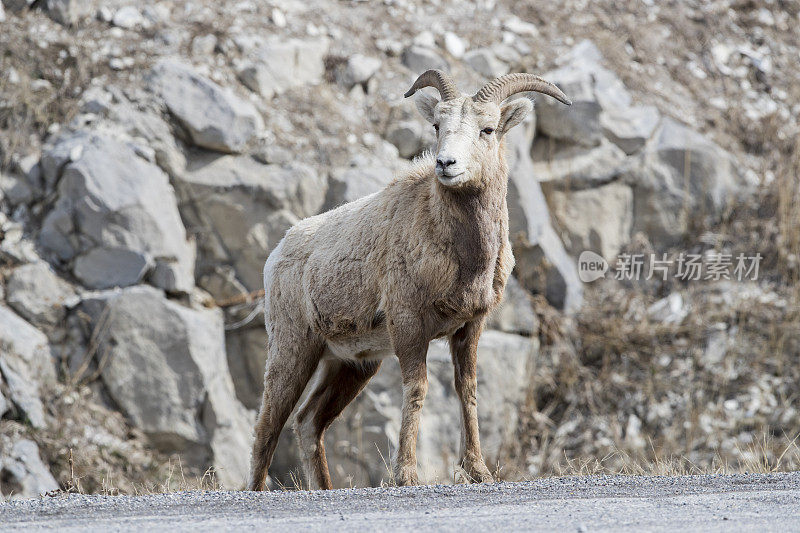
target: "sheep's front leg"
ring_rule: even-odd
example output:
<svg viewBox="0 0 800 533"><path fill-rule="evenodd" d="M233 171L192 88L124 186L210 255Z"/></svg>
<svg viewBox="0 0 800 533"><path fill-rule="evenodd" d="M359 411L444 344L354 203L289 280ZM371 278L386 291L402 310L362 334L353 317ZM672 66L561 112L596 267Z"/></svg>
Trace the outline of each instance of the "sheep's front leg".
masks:
<svg viewBox="0 0 800 533"><path fill-rule="evenodd" d="M394 462L394 477L396 484L402 486L418 484L416 453L417 437L419 429L420 414L428 388L426 360L428 341L422 337L421 327L401 327L392 327L392 340L401 370L403 397L402 416L398 447Z"/></svg>
<svg viewBox="0 0 800 533"><path fill-rule="evenodd" d="M467 323L450 337L450 343L452 359L454 366L454 377L455 389L461 403L462 424L461 443L462 466L472 482L492 482L493 478L483 459L480 445L478 424L477 405L477 350L478 340L483 328L484 316Z"/></svg>

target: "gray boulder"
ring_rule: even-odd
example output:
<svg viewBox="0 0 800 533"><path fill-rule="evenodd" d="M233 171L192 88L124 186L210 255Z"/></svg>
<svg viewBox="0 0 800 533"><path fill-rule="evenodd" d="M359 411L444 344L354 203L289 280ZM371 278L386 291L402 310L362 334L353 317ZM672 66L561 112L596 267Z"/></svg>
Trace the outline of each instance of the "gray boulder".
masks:
<svg viewBox="0 0 800 533"><path fill-rule="evenodd" d="M538 334L539 325L537 316L533 308L529 294L513 276L508 279L501 303L492 311L487 320L486 328L528 336L534 336Z"/></svg>
<svg viewBox="0 0 800 533"><path fill-rule="evenodd" d="M401 59L403 64L413 72L418 75L429 69L438 69L448 71L450 66L445 59L441 56L437 50L426 46L412 45L404 50Z"/></svg>
<svg viewBox="0 0 800 533"><path fill-rule="evenodd" d="M539 130L547 136L554 139L576 143L586 146L593 146L599 143L603 135L600 120L602 109L595 93L595 81L590 72L575 69L571 67L567 67L548 73L544 76L547 80L557 84L572 101L572 105L567 107L555 100L548 97L542 97L537 100L537 120Z"/></svg>
<svg viewBox="0 0 800 533"><path fill-rule="evenodd" d="M256 410L260 408L263 389L267 350L267 332L261 319L246 327L226 332L226 354L237 397L247 408Z"/></svg>
<svg viewBox="0 0 800 533"><path fill-rule="evenodd" d="M382 64L381 60L377 58L365 56L361 54L355 54L349 57L338 79L339 83L349 88L359 84L365 84L380 68Z"/></svg>
<svg viewBox="0 0 800 533"><path fill-rule="evenodd" d="M536 170L530 156L530 148L535 127L533 119L526 122L510 131L507 136L509 175L508 197L510 232L516 264L515 274L525 289L545 296L552 305L569 312L576 310L581 305L583 289L574 260L566 253L562 243L552 225L548 207L541 187L536 178Z"/></svg>
<svg viewBox="0 0 800 533"><path fill-rule="evenodd" d="M12 206L29 203L34 197L34 193L29 182L25 179L17 176L0 174L0 202L6 201Z"/></svg>
<svg viewBox="0 0 800 533"><path fill-rule="evenodd" d="M688 229L690 216L712 219L718 218L733 199L748 192L750 188L741 170L741 166L732 155L702 135L671 119L665 118L654 136L628 170L623 177L634 190L634 208L633 231L643 231L658 249L664 249L679 242Z"/></svg>
<svg viewBox="0 0 800 533"><path fill-rule="evenodd" d="M375 166L351 166L334 169L330 175L327 207L332 208L382 190L394 178L394 171L386 166L373 165Z"/></svg>
<svg viewBox="0 0 800 533"><path fill-rule="evenodd" d="M23 224L10 219L0 210L0 235L2 235L2 240L0 240L0 261L7 265L22 264L39 260L34 243L25 236Z"/></svg>
<svg viewBox="0 0 800 533"><path fill-rule="evenodd" d="M167 452L178 452L192 465L199 468L214 467L218 478L225 487L236 489L244 485L248 471L252 416L236 399L226 360L222 314L219 310L186 307L166 299L162 291L146 286L137 286L118 291L109 291L89 295L82 303L82 308L96 325L103 316L105 326L98 333L98 353L108 353L107 363L101 369L101 377L108 393L134 426L142 430L157 448Z"/></svg>
<svg viewBox="0 0 800 533"><path fill-rule="evenodd" d="M247 156L214 156L210 154L198 154L191 161L188 169L179 179L176 185L181 198L182 212L188 226L197 234L200 253L200 269L203 273L210 267L221 263L234 266L240 280L251 291L262 287L261 273L267 256L280 240L287 229L299 220L317 213L325 201L327 181L306 165L295 163L286 166L262 164Z"/></svg>
<svg viewBox="0 0 800 533"><path fill-rule="evenodd" d="M191 290L194 257L193 244L188 241L177 207L175 195L168 178L160 168L139 156L134 146L102 133L78 132L59 139L43 156L43 164L56 180L60 175L55 206L45 219L39 237L40 245L53 259L71 267L73 274L90 289L132 285L145 278L152 268L171 272L172 276L160 276L152 280L170 291L185 292Z"/></svg>
<svg viewBox="0 0 800 533"><path fill-rule="evenodd" d="M26 320L39 327L53 327L61 323L65 317L67 308L77 304L77 295L70 285L59 278L46 262L38 262L21 266L13 270L6 283L6 302Z"/></svg>
<svg viewBox="0 0 800 533"><path fill-rule="evenodd" d="M508 66L498 58L492 50L487 48L479 48L468 52L463 57L464 62L468 64L471 68L486 78L493 79L507 73L508 71Z"/></svg>
<svg viewBox="0 0 800 533"><path fill-rule="evenodd" d="M325 37L305 40L274 37L247 54L247 58L239 69L238 75L243 84L251 90L265 98L270 98L293 87L322 82L325 71L324 59L328 52L329 42ZM353 69L353 74L364 75L365 69L357 71Z"/></svg>
<svg viewBox="0 0 800 533"><path fill-rule="evenodd" d="M55 381L55 372L47 337L4 305L0 305L0 343L0 373L6 385L6 394L8 398L33 427L39 429L44 428L46 424L43 405L41 398L43 389Z"/></svg>
<svg viewBox="0 0 800 533"><path fill-rule="evenodd" d="M1 0L0 2L4 7L6 9L13 12L19 12L33 4L35 0Z"/></svg>
<svg viewBox="0 0 800 533"><path fill-rule="evenodd" d="M655 106L633 106L628 108L618 109L611 109L601 115L601 125L604 133L608 139L620 148L627 154L632 154L640 150L652 136L660 120L660 114Z"/></svg>
<svg viewBox="0 0 800 533"><path fill-rule="evenodd" d="M262 132L264 125L261 116L254 105L196 72L192 67L173 59L165 59L156 64L149 77L149 83L152 91L160 96L169 110L185 129L193 143L201 147L227 153L236 153L241 151Z"/></svg>
<svg viewBox="0 0 800 533"><path fill-rule="evenodd" d="M186 161L185 157L174 136L170 125L158 114L154 112L148 112L139 108L133 104L126 101L121 101L110 106L108 110L108 118L117 125L122 126L129 135L136 138L141 138L145 140L154 153L156 163L172 177L176 176L185 169Z"/></svg>
<svg viewBox="0 0 800 533"><path fill-rule="evenodd" d="M211 56L214 52L218 44L218 40L216 36L212 34L205 34L207 35L198 36L192 39L191 48L192 55L200 57L204 57Z"/></svg>
<svg viewBox="0 0 800 533"><path fill-rule="evenodd" d="M464 39L459 36L455 33L449 31L444 33L443 42L445 49L450 55L457 59L463 58L467 48L467 44Z"/></svg>
<svg viewBox="0 0 800 533"><path fill-rule="evenodd" d="M534 143L531 153L534 175L543 185L546 191L552 188L584 188L600 186L617 178L626 167L626 154L616 145L604 139L598 145L590 147L564 142L553 143L551 138L538 137Z"/></svg>
<svg viewBox="0 0 800 533"><path fill-rule="evenodd" d="M35 498L59 489L59 485L41 459L38 447L35 442L27 439L15 439L5 435L0 435L0 488L0 496L12 499Z"/></svg>
<svg viewBox="0 0 800 533"><path fill-rule="evenodd" d="M419 121L415 120L405 120L391 125L386 132L386 140L393 144L398 150L400 156L409 159L413 158L421 152L427 145L427 140Z"/></svg>
<svg viewBox="0 0 800 533"><path fill-rule="evenodd" d="M588 40L583 40L556 61L560 69L581 71L591 73L594 79L595 94L602 109L619 108L626 108L632 106L632 98L630 93L616 74L602 66L603 56L595 44Z"/></svg>
<svg viewBox="0 0 800 533"><path fill-rule="evenodd" d="M618 182L613 182L606 185L587 189L569 190L553 189L545 192L552 215L561 231L565 247L575 259L585 250L594 251L610 262L618 254L622 247L630 241L633 218L633 191L628 185Z"/></svg>
<svg viewBox="0 0 800 533"><path fill-rule="evenodd" d="M8 401L5 397L3 393L4 387L4 383L2 378L2 374L0 374L0 419L10 410L11 406Z"/></svg>
<svg viewBox="0 0 800 533"><path fill-rule="evenodd" d="M44 4L48 16L54 20L64 25L72 25L89 16L93 13L95 7L93 1L89 0L46 0Z"/></svg>
<svg viewBox="0 0 800 533"><path fill-rule="evenodd" d="M154 265L149 255L122 247L95 247L76 258L73 267L73 272L85 287L100 289L114 287L123 287L137 284Z"/></svg>
<svg viewBox="0 0 800 533"><path fill-rule="evenodd" d="M598 144L603 136L610 132L610 139L619 141L620 145L628 154L642 146L641 137L648 138L659 118L654 108L641 108L630 110L632 97L616 74L602 66L602 57L596 46L588 41L583 41L558 60L559 68L544 74L545 78L557 84L573 101L573 105L568 107L562 105L554 99L543 98L538 102L537 109L540 131L553 138L590 146Z"/></svg>
<svg viewBox="0 0 800 533"><path fill-rule="evenodd" d="M133 29L144 25L145 20L138 8L135 6L128 5L130 6L124 6L117 10L112 19L112 22L115 26L126 29Z"/></svg>

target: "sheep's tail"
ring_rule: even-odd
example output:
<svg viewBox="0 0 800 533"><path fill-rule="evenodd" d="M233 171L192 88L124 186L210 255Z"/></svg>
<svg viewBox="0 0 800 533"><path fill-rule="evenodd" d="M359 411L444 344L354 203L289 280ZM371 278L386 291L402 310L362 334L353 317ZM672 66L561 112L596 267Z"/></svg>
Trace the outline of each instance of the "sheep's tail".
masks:
<svg viewBox="0 0 800 533"><path fill-rule="evenodd" d="M271 320L269 307L271 287L274 277L274 273L277 262L282 253L285 237L284 237L272 251L269 255L265 263L263 271L263 282L264 286L263 307L265 325L269 335L270 332Z"/></svg>

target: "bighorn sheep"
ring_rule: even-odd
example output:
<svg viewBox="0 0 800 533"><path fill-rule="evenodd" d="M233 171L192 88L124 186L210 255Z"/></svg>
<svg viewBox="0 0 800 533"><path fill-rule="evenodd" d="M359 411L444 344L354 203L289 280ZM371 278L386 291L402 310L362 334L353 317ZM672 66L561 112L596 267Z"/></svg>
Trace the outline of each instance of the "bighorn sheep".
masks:
<svg viewBox="0 0 800 533"><path fill-rule="evenodd" d="M474 481L489 482L493 479L480 451L476 398L476 346L487 314L500 300L514 261L508 239L507 184L508 169L504 157L503 136L529 113L533 105L526 97L501 105L511 94L535 90L570 105L568 98L554 85L532 74L508 74L489 82L473 96L462 95L446 73L431 69L417 78L406 97L425 87L437 88L442 101L419 92L415 105L437 131L437 153L422 155L410 172L396 179L381 191L303 221L291 228L269 257L264 267L265 309L268 344L263 399L255 430L250 489L262 491L281 429L318 366L318 376L296 416L295 429L309 485L332 489L324 445L324 431L378 371L382 358L394 351L401 369L403 398L401 427L393 470L397 485L417 484L416 445L420 413L427 390L426 355L430 340L448 336L462 416L461 465Z"/></svg>

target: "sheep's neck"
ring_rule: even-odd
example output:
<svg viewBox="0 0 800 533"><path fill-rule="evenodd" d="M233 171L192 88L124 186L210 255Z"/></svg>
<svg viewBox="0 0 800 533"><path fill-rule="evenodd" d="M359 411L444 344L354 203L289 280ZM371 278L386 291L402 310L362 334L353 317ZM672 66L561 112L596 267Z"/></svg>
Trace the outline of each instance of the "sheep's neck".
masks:
<svg viewBox="0 0 800 533"><path fill-rule="evenodd" d="M502 242L507 236L508 219L506 202L507 182L507 171L501 174L504 168L483 182L487 184L482 189L465 192L449 189L437 183L435 201L440 208L440 220L449 227L448 232L452 237L452 245L458 261L460 282L468 282L482 277L489 272L493 273Z"/></svg>

